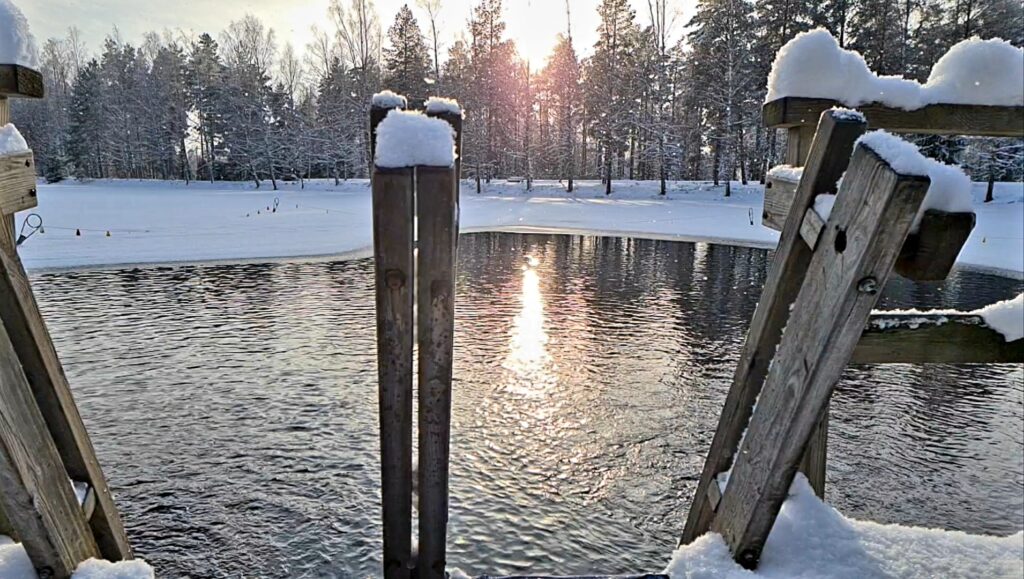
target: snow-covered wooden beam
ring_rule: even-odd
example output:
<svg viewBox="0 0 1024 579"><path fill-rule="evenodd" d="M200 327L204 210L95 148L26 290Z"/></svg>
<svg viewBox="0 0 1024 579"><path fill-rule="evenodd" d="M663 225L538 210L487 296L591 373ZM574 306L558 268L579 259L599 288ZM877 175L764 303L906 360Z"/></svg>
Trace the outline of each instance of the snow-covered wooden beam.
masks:
<svg viewBox="0 0 1024 579"><path fill-rule="evenodd" d="M948 135L1016 137L1024 136L1024 106L997 106L954 104L932 104L913 110L903 110L873 103L856 106L857 110L864 114L871 129L884 129L895 132ZM844 104L831 99L792 97L785 97L763 104L762 116L764 125L770 128L790 128L816 125L821 113L834 107L844 107Z"/></svg>
<svg viewBox="0 0 1024 579"><path fill-rule="evenodd" d="M31 98L44 98L45 92L43 78L40 72L17 64L0 64L0 97Z"/></svg>
<svg viewBox="0 0 1024 579"><path fill-rule="evenodd" d="M989 326L982 316L971 313L874 313L855 350L851 363L861 364L914 363L1024 363L1024 339L1007 341L1003 334Z"/></svg>

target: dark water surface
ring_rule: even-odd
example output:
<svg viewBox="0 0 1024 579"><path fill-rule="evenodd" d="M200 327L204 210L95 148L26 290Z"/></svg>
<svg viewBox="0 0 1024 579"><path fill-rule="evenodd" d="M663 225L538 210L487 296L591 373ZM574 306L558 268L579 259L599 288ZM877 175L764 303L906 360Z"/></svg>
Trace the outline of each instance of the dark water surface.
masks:
<svg viewBox="0 0 1024 579"><path fill-rule="evenodd" d="M380 537L372 261L195 266L35 274L33 284L138 554L155 564L161 577L372 577L378 574ZM450 546L450 564L477 573L607 573L662 569L675 545L770 259L767 251L701 244L569 236L479 234L462 237L458 288ZM1024 369L1018 366L901 366L860 366L847 371L832 404L827 498L847 515L874 520L1004 534L1024 527ZM922 285L896 279L886 290L884 306L976 308L1023 291L1021 282L962 272L943 284Z"/></svg>

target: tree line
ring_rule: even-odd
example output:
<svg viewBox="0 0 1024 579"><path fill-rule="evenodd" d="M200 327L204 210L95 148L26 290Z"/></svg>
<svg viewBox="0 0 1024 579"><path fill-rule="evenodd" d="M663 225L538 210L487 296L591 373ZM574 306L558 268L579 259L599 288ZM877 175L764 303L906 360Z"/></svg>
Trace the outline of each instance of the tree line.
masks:
<svg viewBox="0 0 1024 579"><path fill-rule="evenodd" d="M627 0L600 0L598 42L581 58L571 32L572 14L566 1L566 28L545 64L525 62L506 33L502 0L480 0L473 10L466 31L454 39L439 39L438 16L441 0L421 0L413 7L403 5L385 31L372 0L331 0L328 24L300 54L289 44L279 45L274 31L254 16L245 16L218 34L147 33L138 45L111 34L98 54L91 53L76 30L44 42L39 59L47 88L47 99L15 102L13 116L35 152L40 173L51 182L67 178L131 178L205 180L248 180L276 188L280 180L365 177L371 164L366 123L371 95L385 87L420 102L433 94L457 98L466 110L464 174L478 181L511 177L560 179L571 190L575 179L603 179L609 194L616 179L659 180L705 180L728 181L764 180L766 169L780 160L784 136L760 125L767 76L776 51L797 33L817 27L827 28L843 46L860 52L874 71L925 81L933 63L954 43L973 36L1005 38L1019 47L1024 41L1024 2L1015 0L699 0L690 22L676 22L668 0L649 0L639 16ZM1024 150L1019 139L965 139L918 137L926 152L943 160L963 162L976 179L1021 180Z"/></svg>

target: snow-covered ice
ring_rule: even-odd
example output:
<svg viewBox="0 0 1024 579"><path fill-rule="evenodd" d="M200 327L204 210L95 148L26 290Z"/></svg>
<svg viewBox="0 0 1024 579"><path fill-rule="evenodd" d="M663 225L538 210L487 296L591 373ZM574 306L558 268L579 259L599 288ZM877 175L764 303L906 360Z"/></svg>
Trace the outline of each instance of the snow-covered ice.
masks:
<svg viewBox="0 0 1024 579"><path fill-rule="evenodd" d="M323 256L368 256L372 245L371 198L367 180L352 180L336 186L330 181L307 181L305 190L297 183L283 182L281 191L255 190L251 183L227 183L139 181L97 181L86 183L39 184L39 206L32 210L43 218L45 233L37 233L18 249L27 267L34 269L107 266L124 264L269 259ZM670 182L668 196L658 196L658 182L616 181L613 195L606 197L599 181L579 181L572 195L559 182L538 180L529 194L522 183L493 182L478 196L469 180L462 183L460 224L463 232L500 231L599 234L686 241L706 241L771 249L777 241L778 233L760 224L764 192L760 185L732 183L732 197L724 198L723 189L708 182ZM994 203L983 204L985 183L975 183L972 191L978 224L958 259L958 265L997 272L1024 279L1024 183L996 183ZM275 197L281 199L277 212L271 211ZM29 211L18 214L18 228Z"/></svg>
<svg viewBox="0 0 1024 579"><path fill-rule="evenodd" d="M37 67L37 51L34 37L31 32L28 22L21 10L10 0L0 0L0 63L9 64L19 64L33 68Z"/></svg>
<svg viewBox="0 0 1024 579"><path fill-rule="evenodd" d="M960 168L944 164L924 156L914 144L881 130L867 132L856 141L868 147L888 163L897 173L908 175L929 176L930 184L913 227L915 231L925 210L932 209L949 212L973 212L973 204L971 193L972 184L969 178Z"/></svg>
<svg viewBox="0 0 1024 579"><path fill-rule="evenodd" d="M141 559L114 563L93 559L81 563L73 574L71 579L152 579L156 576L151 566ZM0 579L37 579L37 575L27 554L21 544L15 542L8 537L0 535Z"/></svg>
<svg viewBox="0 0 1024 579"><path fill-rule="evenodd" d="M451 167L455 160L454 133L452 127L444 120L427 116L417 111L392 110L378 126L376 132L377 136L375 162L379 168L395 168L420 166Z"/></svg>
<svg viewBox="0 0 1024 579"><path fill-rule="evenodd" d="M371 99L371 105L380 108L407 108L407 98L389 90L384 90L384 91L374 94Z"/></svg>
<svg viewBox="0 0 1024 579"><path fill-rule="evenodd" d="M0 128L0 155L7 155L24 152L29 150L27 143L14 124L8 123Z"/></svg>
<svg viewBox="0 0 1024 579"><path fill-rule="evenodd" d="M898 76L877 76L868 66L861 54L840 47L838 41L826 30L820 28L796 35L776 55L768 81L767 102L788 96L832 99L851 107L874 102L911 111L935 103L1024 106L1024 51L1000 39L983 40L976 38L967 39L954 46L935 64L928 81L924 85Z"/></svg>
<svg viewBox="0 0 1024 579"><path fill-rule="evenodd" d="M904 578L941 577L945 579L992 577L1021 577L1024 572L1024 533L1003 537L969 535L962 532L878 524L848 519L816 497L804 476L798 474L767 541L757 572L747 571L734 562L721 535L709 533L675 552L666 572L674 579L821 579Z"/></svg>
<svg viewBox="0 0 1024 579"><path fill-rule="evenodd" d="M436 97L431 97L426 101L425 110L429 113L433 113L437 114L442 113L448 113L457 115L461 115L463 111L461 105L454 99L434 96Z"/></svg>

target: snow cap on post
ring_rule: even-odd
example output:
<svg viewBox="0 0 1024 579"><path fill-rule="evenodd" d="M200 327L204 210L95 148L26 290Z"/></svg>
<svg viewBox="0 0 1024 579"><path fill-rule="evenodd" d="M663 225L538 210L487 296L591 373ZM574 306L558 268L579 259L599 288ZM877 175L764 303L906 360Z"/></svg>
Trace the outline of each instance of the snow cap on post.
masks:
<svg viewBox="0 0 1024 579"><path fill-rule="evenodd" d="M857 144L866 146L888 163L893 170L903 175L927 176L930 180L930 185L914 223L912 232L916 232L925 211L931 209L952 213L973 213L970 178L958 167L944 164L924 156L915 145L882 130L868 132L857 140Z"/></svg>
<svg viewBox="0 0 1024 579"><path fill-rule="evenodd" d="M1024 106L1024 50L1000 39L982 40L977 37L962 41L950 49L934 66L926 85L897 76L878 76L868 66L861 54L840 47L838 41L826 30L820 28L797 35L783 46L776 55L768 80L766 103L786 97L821 98L835 100L850 106L874 103L906 110L914 110L932 104L962 104L1000 106Z"/></svg>
<svg viewBox="0 0 1024 579"><path fill-rule="evenodd" d="M9 123L0 128L0 156L9 155L30 151L26 141L15 126Z"/></svg>
<svg viewBox="0 0 1024 579"><path fill-rule="evenodd" d="M15 64L37 69L37 52L34 38L30 30L27 20L21 10L10 0L0 0L0 64Z"/></svg>
<svg viewBox="0 0 1024 579"><path fill-rule="evenodd" d="M376 129L377 138L375 156L375 166L382 168L398 168L419 166L452 167L456 159L453 128L443 120L429 117L419 112L411 111L392 110Z"/></svg>
<svg viewBox="0 0 1024 579"><path fill-rule="evenodd" d="M407 106L407 98L388 90L383 91L372 95L371 103L373 107L385 109L393 109L398 108L405 109Z"/></svg>
<svg viewBox="0 0 1024 579"><path fill-rule="evenodd" d="M432 114L452 114L460 117L464 114L461 105L454 99L434 96L429 98L426 102L425 107L426 112Z"/></svg>

